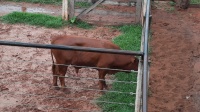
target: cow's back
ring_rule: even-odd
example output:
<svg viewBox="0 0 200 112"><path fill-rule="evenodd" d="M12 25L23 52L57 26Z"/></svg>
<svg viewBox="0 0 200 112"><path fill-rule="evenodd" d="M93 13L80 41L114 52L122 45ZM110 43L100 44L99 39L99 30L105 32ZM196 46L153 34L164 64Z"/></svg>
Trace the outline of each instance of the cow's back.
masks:
<svg viewBox="0 0 200 112"><path fill-rule="evenodd" d="M72 46L90 47L99 48L114 49L121 49L118 46L107 40L94 39L90 38L86 38L74 36L66 35L59 35L55 36L52 36L51 44L65 45Z"/></svg>
<svg viewBox="0 0 200 112"><path fill-rule="evenodd" d="M111 63L111 61L114 61L114 54L99 53L93 52L74 51L64 50L52 50L52 52L54 55L58 63L62 63L75 65L86 66L98 66L98 64L106 66L109 63ZM97 48L116 49L120 49L119 47L111 42L106 40L102 40L87 38L80 37L74 36L59 35L52 37L52 44L63 45L71 46L90 47ZM103 60L105 61L102 61Z"/></svg>

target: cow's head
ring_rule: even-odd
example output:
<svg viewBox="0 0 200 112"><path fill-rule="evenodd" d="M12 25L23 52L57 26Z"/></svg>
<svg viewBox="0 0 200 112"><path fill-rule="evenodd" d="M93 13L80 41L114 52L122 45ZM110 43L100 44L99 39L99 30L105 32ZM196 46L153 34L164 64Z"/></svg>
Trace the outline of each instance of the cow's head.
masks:
<svg viewBox="0 0 200 112"><path fill-rule="evenodd" d="M125 68L127 70L132 70L137 71L138 69L139 59L135 57L131 57L131 61L129 61L129 62Z"/></svg>

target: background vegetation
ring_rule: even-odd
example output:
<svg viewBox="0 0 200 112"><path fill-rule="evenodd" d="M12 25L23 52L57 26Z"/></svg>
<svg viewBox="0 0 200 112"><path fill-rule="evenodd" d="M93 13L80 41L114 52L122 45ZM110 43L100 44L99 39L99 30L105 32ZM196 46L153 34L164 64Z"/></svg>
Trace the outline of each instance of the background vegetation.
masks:
<svg viewBox="0 0 200 112"><path fill-rule="evenodd" d="M14 12L12 13L11 13L1 17L0 20L6 23L14 24L18 23L29 24L29 25L42 26L49 28L60 28L64 26L70 25L74 26L73 25L78 27L81 28L88 29L92 28L92 25L89 24L85 22L78 20L75 19L72 23L71 20L67 21L65 21L60 17L56 17L44 14L27 13L21 12Z"/></svg>

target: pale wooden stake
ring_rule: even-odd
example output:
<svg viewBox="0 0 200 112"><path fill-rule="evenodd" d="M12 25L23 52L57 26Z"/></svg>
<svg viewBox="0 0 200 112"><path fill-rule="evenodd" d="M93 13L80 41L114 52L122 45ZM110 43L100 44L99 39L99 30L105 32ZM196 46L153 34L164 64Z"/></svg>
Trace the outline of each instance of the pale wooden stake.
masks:
<svg viewBox="0 0 200 112"><path fill-rule="evenodd" d="M68 20L69 19L68 16L68 0L63 0L62 3L62 17L64 20Z"/></svg>
<svg viewBox="0 0 200 112"><path fill-rule="evenodd" d="M141 57L140 59L138 68L137 81L136 95L135 104L135 112L141 112L142 97L142 83L143 69L143 62L141 62ZM140 51L143 52L144 37L144 29L145 29L144 27L142 31L141 42L141 46Z"/></svg>
<svg viewBox="0 0 200 112"><path fill-rule="evenodd" d="M87 14L88 13L96 7L101 3L105 1L106 0L98 0L98 1L87 9L83 11L78 15L77 14L77 18L81 17L83 14Z"/></svg>
<svg viewBox="0 0 200 112"><path fill-rule="evenodd" d="M141 19L142 5L142 1L144 0L137 0L136 5L136 16L135 21L137 24L141 23Z"/></svg>
<svg viewBox="0 0 200 112"><path fill-rule="evenodd" d="M74 6L75 0L69 0L69 19L73 18L75 15L75 10Z"/></svg>
<svg viewBox="0 0 200 112"><path fill-rule="evenodd" d="M145 20L144 22L145 18L146 11L147 1L145 0L143 0L142 9L143 7L141 17L142 21L142 25L143 27Z"/></svg>

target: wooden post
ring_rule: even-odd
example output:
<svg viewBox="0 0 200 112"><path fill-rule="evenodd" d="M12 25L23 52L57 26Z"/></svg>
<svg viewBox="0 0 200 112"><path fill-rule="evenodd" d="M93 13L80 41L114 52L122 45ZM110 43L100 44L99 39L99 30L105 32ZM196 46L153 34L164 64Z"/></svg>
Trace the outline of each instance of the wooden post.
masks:
<svg viewBox="0 0 200 112"><path fill-rule="evenodd" d="M141 16L142 22L141 20L142 26L144 26L145 18L146 11L147 1L145 0L143 0L142 5L142 11Z"/></svg>
<svg viewBox="0 0 200 112"><path fill-rule="evenodd" d="M68 0L62 0L62 17L64 20L68 20L69 19L68 16Z"/></svg>
<svg viewBox="0 0 200 112"><path fill-rule="evenodd" d="M77 18L80 18L83 14L87 14L88 13L101 3L105 1L106 0L98 0L98 1L87 9L83 11L78 15L77 14Z"/></svg>
<svg viewBox="0 0 200 112"><path fill-rule="evenodd" d="M143 69L143 64L141 60L142 60L142 56L139 60L140 60L139 63L138 69L137 80L136 96L135 103L135 112L143 112L141 111L142 107L141 109L142 105L141 107L142 103L142 83ZM144 52L143 51L144 39L144 29L145 29L143 26L141 40L141 44L140 51Z"/></svg>
<svg viewBox="0 0 200 112"><path fill-rule="evenodd" d="M141 23L141 19L142 5L142 1L144 0L137 0L136 5L136 16L135 21L137 24Z"/></svg>
<svg viewBox="0 0 200 112"><path fill-rule="evenodd" d="M69 0L69 19L73 18L75 15L75 10L74 6L75 0Z"/></svg>

